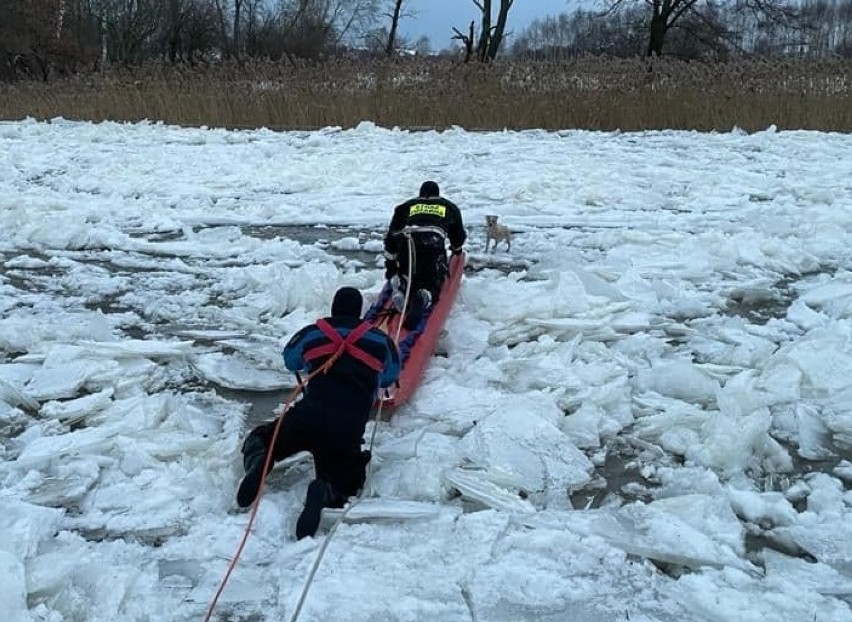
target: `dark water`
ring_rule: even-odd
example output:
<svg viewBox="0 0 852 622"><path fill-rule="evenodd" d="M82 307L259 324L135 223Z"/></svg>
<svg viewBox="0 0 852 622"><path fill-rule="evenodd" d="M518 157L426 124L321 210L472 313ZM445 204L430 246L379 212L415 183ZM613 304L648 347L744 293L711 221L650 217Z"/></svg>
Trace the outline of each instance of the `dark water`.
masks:
<svg viewBox="0 0 852 622"><path fill-rule="evenodd" d="M290 391L255 392L242 390L236 390L216 386L215 391L223 398L248 405L250 409L246 421L246 428L250 429L262 423L275 419L275 410L286 401Z"/></svg>

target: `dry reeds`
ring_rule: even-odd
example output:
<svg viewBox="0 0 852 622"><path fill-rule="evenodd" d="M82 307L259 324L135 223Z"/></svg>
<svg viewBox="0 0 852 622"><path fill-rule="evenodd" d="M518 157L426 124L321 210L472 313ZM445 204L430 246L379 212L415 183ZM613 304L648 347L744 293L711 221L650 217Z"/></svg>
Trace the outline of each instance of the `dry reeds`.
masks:
<svg viewBox="0 0 852 622"><path fill-rule="evenodd" d="M742 60L725 63L703 63L672 60L582 58L568 61L499 62L492 65L466 64L442 57L377 61L339 59L317 65L281 63L221 64L198 67L156 65L78 76L50 83L23 82L0 86L0 119L63 117L67 119L133 121L146 119L175 124L241 128L308 129L329 126L350 127L367 120L383 126L444 128L456 125L470 129L576 128L613 130L682 129L727 131L735 126L754 131L775 124L779 129L852 130L852 61Z"/></svg>

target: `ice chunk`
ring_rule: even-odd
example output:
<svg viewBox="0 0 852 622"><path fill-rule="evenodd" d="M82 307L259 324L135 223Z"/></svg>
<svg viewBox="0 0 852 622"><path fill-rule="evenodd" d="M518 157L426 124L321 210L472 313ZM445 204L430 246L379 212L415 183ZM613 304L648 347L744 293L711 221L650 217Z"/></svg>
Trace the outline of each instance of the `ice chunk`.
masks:
<svg viewBox="0 0 852 622"><path fill-rule="evenodd" d="M135 358L143 357L153 359L166 359L183 357L192 351L193 341L167 341L127 339L119 341L109 342L82 341L77 344L89 355L113 358L120 358L124 357Z"/></svg>
<svg viewBox="0 0 852 622"><path fill-rule="evenodd" d="M797 512L783 494L776 492L758 492L732 489L727 492L732 507L736 514L745 520L763 527L783 525L792 525L798 522Z"/></svg>
<svg viewBox="0 0 852 622"><path fill-rule="evenodd" d="M241 355L228 355L217 352L200 355L194 359L193 366L198 372L209 381L224 387L237 390L266 391L277 390L292 384L290 373L284 373L282 364L281 369L272 369L262 367Z"/></svg>
<svg viewBox="0 0 852 622"><path fill-rule="evenodd" d="M692 447L697 446L701 439L700 432L710 414L697 406L683 401L652 394L643 394L634 398L635 403L641 408L653 413L638 417L634 429L640 438L659 442L663 449L679 455L686 455Z"/></svg>
<svg viewBox="0 0 852 622"><path fill-rule="evenodd" d="M655 475L659 480L662 486L657 493L658 498L664 498L670 496L676 496L692 494L704 494L716 497L724 490L718 477L712 470L695 466L686 466L684 467L660 467L655 470Z"/></svg>
<svg viewBox="0 0 852 622"><path fill-rule="evenodd" d="M419 520L434 518L447 513L458 514L460 509L451 510L444 506L432 503L427 503L395 499L373 498L366 498L351 507L346 513L344 520L348 523L375 521L392 522L392 521ZM324 509L322 518L324 527L328 527L344 513L344 508L339 509Z"/></svg>
<svg viewBox="0 0 852 622"><path fill-rule="evenodd" d="M494 402L495 394L494 390L472 387L460 391L459 387L451 382L436 382L429 385L428 400L415 399L416 415L431 423L430 427L441 426L446 433L464 434L481 420L489 416L498 409Z"/></svg>
<svg viewBox="0 0 852 622"><path fill-rule="evenodd" d="M581 487L590 481L593 466L586 456L554 425L531 412L518 409L511 409L490 416L476 426L462 439L460 447L464 455L472 464L488 469L497 468L513 474L519 487L528 492L545 492L552 502L567 498L567 491Z"/></svg>
<svg viewBox="0 0 852 622"><path fill-rule="evenodd" d="M546 319L528 318L526 324L538 328L546 329L551 336L563 339L580 335L586 340L601 341L612 341L622 338L611 326L608 318L594 319L570 318L560 318Z"/></svg>
<svg viewBox="0 0 852 622"><path fill-rule="evenodd" d="M67 548L38 555L27 564L27 583L30 594L39 597L48 594L55 594L61 591L69 581L69 575L75 563L74 555L69 556Z"/></svg>
<svg viewBox="0 0 852 622"><path fill-rule="evenodd" d="M263 567L248 567L244 565L241 571L233 574L219 600L220 605L231 604L249 602L266 602L273 594L273 587L270 583L268 569ZM215 591L215 587L221 580L221 570L212 564L206 574L191 592L189 598L195 602L204 603L212 602Z"/></svg>
<svg viewBox="0 0 852 622"><path fill-rule="evenodd" d="M85 383L88 373L93 366L91 362L87 363L82 361L76 364L56 365L44 367L35 373L26 388L27 392L35 398L41 400L52 400L75 397Z"/></svg>
<svg viewBox="0 0 852 622"><path fill-rule="evenodd" d="M714 401L720 384L689 361L666 361L660 360L654 362L651 368L640 370L637 376L638 387L642 390L651 390L663 395L683 400L692 403L709 403Z"/></svg>
<svg viewBox="0 0 852 622"><path fill-rule="evenodd" d="M450 489L443 476L444 470L455 466L462 460L458 449L458 439L446 435L418 430L399 439L382 443L374 449L374 455L380 459L378 466L370 478L369 489L383 497L395 496L424 501L434 501L447 500Z"/></svg>
<svg viewBox="0 0 852 622"><path fill-rule="evenodd" d="M803 393L818 396L829 395L834 392L842 390L852 385L852 375L848 374L852 366L852 357L841 350L843 341L835 337L815 337L798 341L783 347L774 355L772 359L784 359L797 366L802 372L804 377L802 385Z"/></svg>
<svg viewBox="0 0 852 622"><path fill-rule="evenodd" d="M834 475L835 475L844 481L847 485L852 484L852 464L847 460L842 460L833 470Z"/></svg>
<svg viewBox="0 0 852 622"><path fill-rule="evenodd" d="M852 302L852 283L846 283L835 279L828 283L815 287L804 293L800 296L800 300L810 306L821 308L828 314L834 317L842 317Z"/></svg>
<svg viewBox="0 0 852 622"><path fill-rule="evenodd" d="M31 489L27 497L27 501L50 507L65 507L78 503L99 479L100 469L97 457L82 457L59 462L52 466L43 480L39 481L37 486Z"/></svg>
<svg viewBox="0 0 852 622"><path fill-rule="evenodd" d="M155 364L141 357L123 357L119 360L114 360L106 356L89 355L83 347L63 345L54 345L44 359L42 366L34 372L25 388L28 393L38 400L62 399L75 397L84 386L97 390L113 386L116 390L130 383L136 385L145 380L145 375Z"/></svg>
<svg viewBox="0 0 852 622"><path fill-rule="evenodd" d="M810 308L805 302L800 299L793 302L787 311L787 319L791 322L799 327L803 330L807 331L825 324L830 320L827 316Z"/></svg>
<svg viewBox="0 0 852 622"><path fill-rule="evenodd" d="M819 411L813 404L797 404L795 410L798 435L799 455L807 460L818 460L830 457L834 453L828 448L831 438L829 430Z"/></svg>
<svg viewBox="0 0 852 622"><path fill-rule="evenodd" d="M800 559L788 556L771 549L764 549L763 555L766 572L766 580L768 584L778 588L796 592L815 592L826 595L835 595L842 596L852 594L852 581L849 577L838 572L828 565L821 563L813 563Z"/></svg>
<svg viewBox="0 0 852 622"><path fill-rule="evenodd" d="M673 496L655 500L648 505L651 510L671 514L699 532L728 547L740 556L745 555L744 529L731 507L730 503L720 496L713 496L705 494L688 494L679 496Z"/></svg>
<svg viewBox="0 0 852 622"><path fill-rule="evenodd" d="M65 456L92 453L104 453L108 451L111 440L118 432L116 426L83 429L57 436L43 436L29 442L22 450L13 465L22 469L45 468L53 462Z"/></svg>
<svg viewBox="0 0 852 622"><path fill-rule="evenodd" d="M338 250L347 251L356 251L361 250L361 243L358 237L351 236L347 236L334 241L329 244L330 247Z"/></svg>
<svg viewBox="0 0 852 622"><path fill-rule="evenodd" d="M567 417L560 427L576 447L586 449L600 447L600 433L601 421L605 415L602 409L589 402L584 402L578 410Z"/></svg>
<svg viewBox="0 0 852 622"><path fill-rule="evenodd" d="M709 522L693 513L691 521L711 525L713 520L717 521L712 530L720 536L720 540L715 539L700 531L677 516L668 512L665 505L654 507L637 502L618 508L605 508L565 513L547 512L529 518L523 517L518 520L531 527L543 526L552 527L559 525L576 533L599 536L627 553L659 561L691 567L711 566L718 567L728 566L751 572L755 571L752 565L740 557L729 543L734 532L734 525L726 519L718 522L718 514Z"/></svg>
<svg viewBox="0 0 852 622"><path fill-rule="evenodd" d="M0 400L11 406L21 406L33 410L38 410L38 402L25 392L19 389L12 384L0 378Z"/></svg>
<svg viewBox="0 0 852 622"><path fill-rule="evenodd" d="M0 590L0 608L4 622L29 622L30 618L28 612L26 578L24 565L19 557L4 550L0 550L0 582L3 586Z"/></svg>
<svg viewBox="0 0 852 622"><path fill-rule="evenodd" d="M40 363L30 362L14 362L8 363L0 364L0 380L7 382L18 388L23 387L29 380L34 372L40 367Z"/></svg>
<svg viewBox="0 0 852 622"><path fill-rule="evenodd" d="M763 408L747 416L732 416L717 412L712 413L704 423L701 432L701 441L689 448L686 455L700 464L717 470L730 478L751 469L761 469L773 472L788 472L792 470L792 462L785 449L776 442L768 433L771 419L768 409Z"/></svg>
<svg viewBox="0 0 852 622"><path fill-rule="evenodd" d="M53 401L45 403L41 408L40 414L70 424L77 422L108 407L112 401L113 389L108 389L76 399L63 402Z"/></svg>
<svg viewBox="0 0 852 622"><path fill-rule="evenodd" d="M34 556L40 543L52 537L57 532L64 511L56 509L46 508L20 501L5 498L0 501L0 551L7 551L19 559L27 559Z"/></svg>
<svg viewBox="0 0 852 622"><path fill-rule="evenodd" d="M48 262L38 258L27 255L19 255L4 262L3 265L7 268L12 269L16 268L20 269L35 270L48 268L50 264Z"/></svg>
<svg viewBox="0 0 852 622"><path fill-rule="evenodd" d="M577 375L578 368L583 366L573 364L577 345L582 341L577 335L568 343L557 342L553 337L546 335L531 343L521 344L512 352L512 356L500 360L498 364L502 375L515 394L526 393L523 397L530 401L536 399L539 394L529 391L533 389L544 389L556 386L580 389L603 382L604 378L582 379Z"/></svg>
<svg viewBox="0 0 852 622"><path fill-rule="evenodd" d="M769 401L765 393L756 389L756 379L753 371L749 370L738 373L728 380L717 392L717 403L720 411L727 415L738 417L749 415L766 406Z"/></svg>
<svg viewBox="0 0 852 622"><path fill-rule="evenodd" d="M535 507L528 501L519 497L517 493L511 492L493 483L484 473L465 469L453 469L446 472L444 476L449 484L458 489L462 496L475 500L488 507L510 512L530 513L535 512Z"/></svg>
<svg viewBox="0 0 852 622"><path fill-rule="evenodd" d="M826 425L833 435L836 442L847 447L852 447L852 403L850 403L851 391L842 392L846 395L835 395L833 399L833 411L826 412L825 421Z"/></svg>
<svg viewBox="0 0 852 622"><path fill-rule="evenodd" d="M804 519L798 524L777 529L778 534L784 537L788 537L797 544L809 552L821 562L848 576L852 575L852 521L847 511L846 515L834 520L827 520L820 522Z"/></svg>
<svg viewBox="0 0 852 622"><path fill-rule="evenodd" d="M792 622L852 622L849 606L842 601L802 589L800 585L788 584L779 587L776 582L771 584L765 579L726 568L721 570L707 569L700 573L692 573L679 578L676 587L678 598L686 609L678 619L720 622L773 622L782 620Z"/></svg>
<svg viewBox="0 0 852 622"><path fill-rule="evenodd" d="M812 473L806 478L810 490L807 500L807 506L808 512L815 513L822 516L827 521L829 517L842 516L846 511L846 505L844 501L844 488L841 481L826 473Z"/></svg>
<svg viewBox="0 0 852 622"><path fill-rule="evenodd" d="M801 370L794 365L787 362L778 362L770 361L759 376L754 385L754 389L763 392L768 405L799 402L800 396L800 387L802 376Z"/></svg>
<svg viewBox="0 0 852 622"><path fill-rule="evenodd" d="M217 341L221 340L245 338L247 333L242 330L206 329L180 329L170 332L175 336L188 338L203 341Z"/></svg>

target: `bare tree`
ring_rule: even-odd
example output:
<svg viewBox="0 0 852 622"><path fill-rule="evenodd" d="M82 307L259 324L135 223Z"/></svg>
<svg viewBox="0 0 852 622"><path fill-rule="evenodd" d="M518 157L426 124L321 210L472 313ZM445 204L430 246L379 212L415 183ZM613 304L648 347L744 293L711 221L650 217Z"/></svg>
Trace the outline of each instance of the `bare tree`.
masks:
<svg viewBox="0 0 852 622"><path fill-rule="evenodd" d="M110 60L126 64L137 63L150 53L149 49L154 41L163 21L164 6L158 0L108 0L106 10L101 13L108 50L111 50Z"/></svg>
<svg viewBox="0 0 852 622"><path fill-rule="evenodd" d="M637 5L626 10L602 16L594 12L579 9L570 14L564 13L557 16L550 16L534 20L515 38L511 52L517 56L547 59L569 58L589 54L599 55L604 54L620 57L633 57L640 53L646 43L645 32L636 26L642 22L641 8Z"/></svg>
<svg viewBox="0 0 852 622"><path fill-rule="evenodd" d="M492 0L472 0L474 4L480 11L480 33L477 45L477 59L481 62L493 61L497 56L503 40L508 19L508 14L515 0L499 0L499 7L495 25L492 28Z"/></svg>
<svg viewBox="0 0 852 622"><path fill-rule="evenodd" d="M454 27L453 30L454 34L452 38L453 40L457 39L461 41L464 47L465 52L464 55L464 62L468 62L472 56L473 52L474 28L474 21L471 21L469 25L468 35L463 33Z"/></svg>
<svg viewBox="0 0 852 622"><path fill-rule="evenodd" d="M648 20L648 37L647 56L657 56L662 54L668 35L673 28L690 18L694 23L703 22L710 28L714 24L707 24L707 16L717 10L713 0L643 0L650 12ZM749 13L759 16L762 21L784 25L790 27L795 21L798 10L791 4L787 4L787 0L735 0L728 10L735 13ZM616 11L633 4L635 0L611 0L609 9L603 15ZM725 33L717 32L720 36Z"/></svg>
<svg viewBox="0 0 852 622"><path fill-rule="evenodd" d="M187 60L194 63L194 51L211 48L215 34L215 21L212 0L159 0L165 3L165 8L162 13L160 53L171 63Z"/></svg>
<svg viewBox="0 0 852 622"><path fill-rule="evenodd" d="M218 17L220 37L220 44L223 54L227 57L229 57L231 53L231 48L228 35L226 8L224 2L226 0L214 0L216 12Z"/></svg>
<svg viewBox="0 0 852 622"><path fill-rule="evenodd" d="M480 34L476 49L477 55L477 59L481 62L485 62L488 58L487 54L489 45L489 39L491 35L491 0L472 0L473 2L480 11Z"/></svg>
<svg viewBox="0 0 852 622"><path fill-rule="evenodd" d="M490 60L494 60L499 52L505 34L505 30L507 23L509 10L513 7L514 0L500 0L500 7L498 12L497 21L489 40L487 55Z"/></svg>
<svg viewBox="0 0 852 622"><path fill-rule="evenodd" d="M402 10L404 0L391 0L391 5L392 9L389 16L391 21L385 50L386 57L391 57L396 50L397 32Z"/></svg>
<svg viewBox="0 0 852 622"><path fill-rule="evenodd" d="M232 35L233 41L232 48L233 54L239 61L240 55L240 32L241 12L243 4L243 0L233 0L234 7Z"/></svg>

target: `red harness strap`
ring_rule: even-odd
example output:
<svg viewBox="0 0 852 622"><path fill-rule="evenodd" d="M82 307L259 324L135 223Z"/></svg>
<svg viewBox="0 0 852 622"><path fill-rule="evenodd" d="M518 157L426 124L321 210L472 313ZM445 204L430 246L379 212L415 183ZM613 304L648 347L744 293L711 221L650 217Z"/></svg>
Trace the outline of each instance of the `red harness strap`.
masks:
<svg viewBox="0 0 852 622"><path fill-rule="evenodd" d="M358 360L374 371L379 372L383 369L384 365L380 360L355 345L360 338L372 328L371 324L363 322L353 329L345 339L324 319L320 319L316 322L317 326L331 342L309 349L304 355L305 360L310 362L320 357L329 355L334 356L346 353Z"/></svg>

